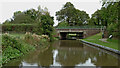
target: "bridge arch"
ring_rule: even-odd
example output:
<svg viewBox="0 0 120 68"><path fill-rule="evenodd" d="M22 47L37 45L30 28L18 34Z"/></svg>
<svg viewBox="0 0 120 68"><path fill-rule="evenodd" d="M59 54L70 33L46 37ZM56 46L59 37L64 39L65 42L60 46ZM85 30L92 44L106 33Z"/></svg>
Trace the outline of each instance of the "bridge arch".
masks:
<svg viewBox="0 0 120 68"><path fill-rule="evenodd" d="M77 28L79 27L73 27L75 28L71 27L67 28L69 27L65 27L63 28L56 28L56 30L60 39L67 39L67 35L71 33L76 34L77 34L76 39L82 39L90 36L98 33L102 30L101 29L100 27L98 28L85 28L81 27Z"/></svg>
<svg viewBox="0 0 120 68"><path fill-rule="evenodd" d="M83 32L59 32L60 37L59 35L60 39L83 39L84 35L83 37Z"/></svg>

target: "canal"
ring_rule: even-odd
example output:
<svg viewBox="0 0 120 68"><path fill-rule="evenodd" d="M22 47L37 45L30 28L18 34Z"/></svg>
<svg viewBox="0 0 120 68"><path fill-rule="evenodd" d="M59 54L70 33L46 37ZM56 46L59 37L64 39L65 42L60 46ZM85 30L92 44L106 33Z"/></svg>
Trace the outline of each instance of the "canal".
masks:
<svg viewBox="0 0 120 68"><path fill-rule="evenodd" d="M39 67L50 66L72 66L76 67L80 66L118 66L118 63L120 60L118 55L100 48L94 47L91 45L86 44L81 42L78 40L60 40L53 42L50 47L47 50L43 51L39 50L39 49L35 51L30 53L23 57L15 60L13 60L4 65L5 66L16 66L16 68L25 68L25 66L35 66ZM101 68L103 67L99 67Z"/></svg>

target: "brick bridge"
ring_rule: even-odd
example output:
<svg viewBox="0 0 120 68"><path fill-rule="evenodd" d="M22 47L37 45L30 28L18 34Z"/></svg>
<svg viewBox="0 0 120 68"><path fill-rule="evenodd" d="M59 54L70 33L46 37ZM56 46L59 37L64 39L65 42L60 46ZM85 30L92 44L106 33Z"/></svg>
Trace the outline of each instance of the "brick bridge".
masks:
<svg viewBox="0 0 120 68"><path fill-rule="evenodd" d="M57 35L58 35L60 39L66 39L67 34L73 33L71 34L77 34L77 36L78 34L77 39L80 39L88 37L96 34L100 32L101 31L101 27L99 26L90 27L86 26L88 27L84 26L78 26L80 27L76 26L77 27L73 26L75 27L68 26L70 27L57 27L56 29Z"/></svg>

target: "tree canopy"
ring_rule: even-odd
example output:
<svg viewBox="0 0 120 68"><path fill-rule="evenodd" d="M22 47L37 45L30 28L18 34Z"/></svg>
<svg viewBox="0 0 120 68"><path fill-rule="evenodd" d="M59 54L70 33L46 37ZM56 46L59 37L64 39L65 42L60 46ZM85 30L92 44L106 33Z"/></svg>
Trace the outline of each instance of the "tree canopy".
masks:
<svg viewBox="0 0 120 68"><path fill-rule="evenodd" d="M67 2L63 7L61 10L56 12L56 16L58 21L63 23L63 21L68 23L68 26L79 26L84 24L87 23L88 18L89 20L89 15L84 11L80 11L80 10L75 8L73 4L69 2Z"/></svg>
<svg viewBox="0 0 120 68"><path fill-rule="evenodd" d="M53 22L54 18L51 16L50 15L47 8L46 7L43 9L42 10L40 6L39 5L37 10L32 8L33 9L29 9L24 11L23 12L19 11L14 12L14 14L13 18L10 19L12 20L7 20L2 24L28 24L37 25L34 31L38 34L45 34L50 36L51 38L52 36L54 21Z"/></svg>
<svg viewBox="0 0 120 68"><path fill-rule="evenodd" d="M118 36L119 35L118 30L119 32L118 27L119 29L118 17L119 13L118 15L119 11L118 13L119 5L118 6L119 2L104 2L102 7L99 11L98 9L94 14L93 13L91 19L89 21L89 25L95 25L102 26L106 26L107 30L109 34L113 34L114 36Z"/></svg>

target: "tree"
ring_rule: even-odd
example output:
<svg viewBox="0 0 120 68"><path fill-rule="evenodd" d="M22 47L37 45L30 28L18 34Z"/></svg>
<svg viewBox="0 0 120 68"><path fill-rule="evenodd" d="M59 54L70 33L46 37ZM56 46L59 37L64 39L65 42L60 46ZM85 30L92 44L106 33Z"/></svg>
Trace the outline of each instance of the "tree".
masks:
<svg viewBox="0 0 120 68"><path fill-rule="evenodd" d="M31 17L31 19L36 20L38 16L38 12L34 9L30 9L25 11L22 13L26 13L25 14Z"/></svg>
<svg viewBox="0 0 120 68"><path fill-rule="evenodd" d="M76 8L75 16L73 17L75 21L75 25L79 26L85 24L87 24L89 17L89 16L85 11L81 11L77 9Z"/></svg>
<svg viewBox="0 0 120 68"><path fill-rule="evenodd" d="M53 23L53 18L48 15L42 15L41 18L41 22L39 23L43 26L41 26L43 30L43 34L50 35L50 34L53 30L53 26L54 22Z"/></svg>
<svg viewBox="0 0 120 68"><path fill-rule="evenodd" d="M11 20L11 21L8 21L8 20L4 23L9 23L10 22L10 24L33 24L31 25L36 26L33 30L32 32L39 34L39 35L44 34L49 36L51 40L52 36L53 28L54 21L53 23L53 17L51 17L49 13L47 8L46 7L43 9L42 10L40 6L39 5L37 10L36 10L32 8L33 9L29 9L23 12L19 11L14 12L14 15L12 19Z"/></svg>
<svg viewBox="0 0 120 68"><path fill-rule="evenodd" d="M90 21L94 23L94 25L99 25L97 26L101 25L101 16L100 12L102 11L98 10L93 14L92 15L92 19L91 17L92 21Z"/></svg>
<svg viewBox="0 0 120 68"><path fill-rule="evenodd" d="M88 15L85 11L81 11L75 8L73 4L69 2L67 2L60 11L57 11L56 14L57 19L59 22L63 22L63 21L67 22L69 26L77 26L75 25L79 26L88 21L86 20L90 17Z"/></svg>
<svg viewBox="0 0 120 68"><path fill-rule="evenodd" d="M7 19L4 23L3 21L3 24L10 24L10 20Z"/></svg>
<svg viewBox="0 0 120 68"><path fill-rule="evenodd" d="M15 12L14 14L13 21L11 21L11 23L16 24L29 24L34 23L34 20L28 15L22 12L23 13L17 13Z"/></svg>
<svg viewBox="0 0 120 68"><path fill-rule="evenodd" d="M68 23L64 21L59 23L58 23L57 27L63 27L68 26Z"/></svg>
<svg viewBox="0 0 120 68"><path fill-rule="evenodd" d="M89 23L89 24L93 23L95 25L99 25L106 26L106 28L109 34L112 34L117 37L119 35L118 30L119 32L118 27L119 29L118 17L119 13L118 15L119 11L118 13L119 6L118 3L120 2L107 2L108 0L104 2L102 7L99 11L98 9L94 14L93 13L91 19Z"/></svg>
<svg viewBox="0 0 120 68"><path fill-rule="evenodd" d="M48 35L49 36L51 41L54 39L52 39L53 37L52 38L53 34L54 27L53 29L54 22L53 21L53 17L52 17L49 15L42 15L41 18L41 22L37 24L40 25L42 32L42 34Z"/></svg>

